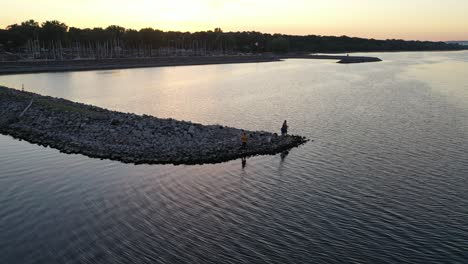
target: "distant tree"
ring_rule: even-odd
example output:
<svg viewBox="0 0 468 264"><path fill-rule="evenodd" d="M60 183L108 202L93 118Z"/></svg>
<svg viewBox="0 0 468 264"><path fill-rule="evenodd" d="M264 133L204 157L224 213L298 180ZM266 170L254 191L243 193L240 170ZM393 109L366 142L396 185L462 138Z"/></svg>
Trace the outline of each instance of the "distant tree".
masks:
<svg viewBox="0 0 468 264"><path fill-rule="evenodd" d="M125 32L123 39L124 39L125 43L126 46L129 47L133 48L137 46L139 42L139 32L135 30L131 29L127 29Z"/></svg>
<svg viewBox="0 0 468 264"><path fill-rule="evenodd" d="M289 40L284 37L278 37L274 39L273 39L271 43L271 47L273 52L280 53L284 53L289 51Z"/></svg>
<svg viewBox="0 0 468 264"><path fill-rule="evenodd" d="M8 34L7 33L8 42L6 46L10 46L17 47L22 46L29 40L36 39L39 37L39 33L40 29L39 25L36 21L32 20L28 20L19 24L15 24L7 26L7 30Z"/></svg>
<svg viewBox="0 0 468 264"><path fill-rule="evenodd" d="M0 51L1 51L7 47L9 40L9 32L6 30L0 29Z"/></svg>
<svg viewBox="0 0 468 264"><path fill-rule="evenodd" d="M159 30L155 30L152 28L144 28L139 31L140 38L145 45L149 45L153 48L158 48L162 46L163 42L163 32Z"/></svg>
<svg viewBox="0 0 468 264"><path fill-rule="evenodd" d="M86 31L79 28L74 27L70 27L68 31L68 39L73 42L79 42L83 40L84 38L84 31Z"/></svg>
<svg viewBox="0 0 468 264"><path fill-rule="evenodd" d="M120 26L114 25L110 25L112 26L108 26L105 30L108 34L110 39L116 40L120 40L122 39L124 34L125 34L125 28Z"/></svg>
<svg viewBox="0 0 468 264"><path fill-rule="evenodd" d="M108 35L106 31L102 28L100 27L95 27L89 31L89 36L90 40L96 42L100 42L108 40Z"/></svg>
<svg viewBox="0 0 468 264"><path fill-rule="evenodd" d="M27 20L29 21L22 22L20 27L23 34L27 36L29 38L37 39L39 36L40 28L39 23L33 20Z"/></svg>
<svg viewBox="0 0 468 264"><path fill-rule="evenodd" d="M43 40L47 41L54 40L65 40L65 38L68 28L69 27L65 24L56 20L51 20L53 21L47 21L43 23L41 28L40 35L42 39Z"/></svg>

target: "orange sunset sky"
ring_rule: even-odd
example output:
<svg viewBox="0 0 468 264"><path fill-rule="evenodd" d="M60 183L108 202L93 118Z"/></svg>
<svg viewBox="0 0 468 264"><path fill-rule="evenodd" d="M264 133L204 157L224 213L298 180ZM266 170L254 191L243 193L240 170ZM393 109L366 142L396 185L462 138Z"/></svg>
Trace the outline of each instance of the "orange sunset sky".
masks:
<svg viewBox="0 0 468 264"><path fill-rule="evenodd" d="M31 19L41 22L55 19L74 27L104 27L115 24L128 28L139 29L145 27L151 27L163 30L194 31L206 30L220 27L225 31L243 31L252 30L271 33L330 35L343 35L382 39L393 38L442 41L468 39L468 0L413 0L409 1L397 0L286 0L248 0L178 0L166 1L144 0L72 0L68 1L48 0L0 0L2 8L0 23L1 27Z"/></svg>

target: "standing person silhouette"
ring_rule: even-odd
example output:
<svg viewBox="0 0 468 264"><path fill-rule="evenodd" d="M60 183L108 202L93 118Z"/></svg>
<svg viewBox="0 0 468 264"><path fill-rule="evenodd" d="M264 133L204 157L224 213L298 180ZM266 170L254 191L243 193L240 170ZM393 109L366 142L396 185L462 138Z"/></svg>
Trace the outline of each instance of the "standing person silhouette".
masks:
<svg viewBox="0 0 468 264"><path fill-rule="evenodd" d="M242 147L240 148L245 149L246 149L247 145L248 137L246 133L245 132L244 130L242 133L241 139L242 145Z"/></svg>
<svg viewBox="0 0 468 264"><path fill-rule="evenodd" d="M281 135L283 135L283 136L287 134L288 128L287 121L286 119L283 123L282 127L281 128Z"/></svg>

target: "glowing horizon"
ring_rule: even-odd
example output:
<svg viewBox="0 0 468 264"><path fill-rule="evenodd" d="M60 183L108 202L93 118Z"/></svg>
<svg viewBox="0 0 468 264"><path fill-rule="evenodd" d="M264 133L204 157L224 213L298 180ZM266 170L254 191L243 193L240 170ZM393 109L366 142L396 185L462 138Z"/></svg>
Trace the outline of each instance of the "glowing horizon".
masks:
<svg viewBox="0 0 468 264"><path fill-rule="evenodd" d="M166 31L205 31L220 27L225 31L258 31L268 33L277 33L297 35L329 35L384 39L429 40L435 41L464 40L468 39L468 18L465 14L468 9L468 1L454 0L435 1L413 0L409 3L402 0L387 1L381 0L329 0L325 1L291 0L287 2L276 0L258 0L254 1L240 0L225 1L221 0L177 0L169 1L135 0L102 0L97 3L93 0L69 1L47 0L40 1L24 0L2 2L4 11L0 20L0 27L4 28L8 25L22 22L31 18L41 23L47 20L58 20L72 26L81 28L92 27L106 27L110 25L118 25L128 28L138 29L150 27Z"/></svg>

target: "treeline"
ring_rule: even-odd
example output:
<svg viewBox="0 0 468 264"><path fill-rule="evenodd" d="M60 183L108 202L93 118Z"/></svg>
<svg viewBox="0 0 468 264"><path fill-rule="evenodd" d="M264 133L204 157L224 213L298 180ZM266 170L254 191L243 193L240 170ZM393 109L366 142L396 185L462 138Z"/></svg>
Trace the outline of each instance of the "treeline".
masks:
<svg viewBox="0 0 468 264"><path fill-rule="evenodd" d="M32 19L18 24L14 24L0 31L0 49L12 53L24 53L35 58L42 57L63 59L63 57L108 57L141 56L186 55L196 55L244 53L283 52L353 52L376 51L412 51L435 50L459 50L467 48L461 45L439 42L391 40L379 40L359 38L309 35L305 36L300 36L277 34L266 34L258 32L223 32L219 27L214 30L190 33L186 32L163 31L151 28L144 28L139 30L129 29L115 25L104 28L82 28L69 27L64 23L55 20L45 22L40 24Z"/></svg>

